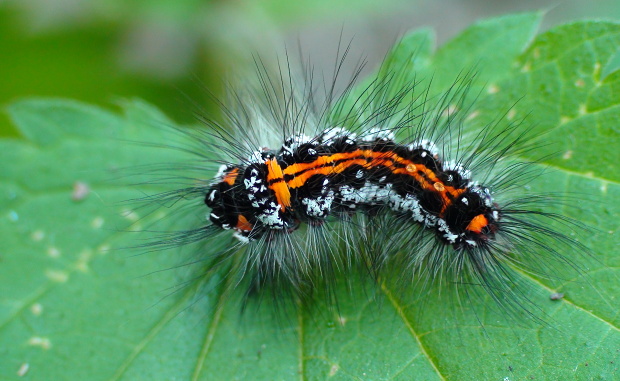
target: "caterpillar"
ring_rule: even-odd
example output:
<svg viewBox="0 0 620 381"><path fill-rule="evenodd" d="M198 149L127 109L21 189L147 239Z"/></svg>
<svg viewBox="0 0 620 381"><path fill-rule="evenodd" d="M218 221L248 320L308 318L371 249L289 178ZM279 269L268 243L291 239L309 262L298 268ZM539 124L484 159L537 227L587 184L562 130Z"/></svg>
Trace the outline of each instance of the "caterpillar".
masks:
<svg viewBox="0 0 620 381"><path fill-rule="evenodd" d="M557 229L558 225L580 228L578 223L558 213L544 211L545 205L553 205L554 194L524 194L524 186L544 172L534 161L521 161L515 158L538 147L531 128L522 120L507 122L504 114L474 130L467 126L476 115L471 109L480 96L470 91L476 75L468 71L457 76L450 88L433 95L428 79L417 79L408 71L385 62L374 77L360 84L361 63L339 93L337 86L342 79L339 72L347 57L346 52L338 58L336 71L330 80L316 81L314 70L306 68L298 82L289 61L273 75L259 59L255 64L256 84L244 80L244 88L232 87L228 100L220 102L224 123L202 116L206 129L183 132L196 144L187 150L195 154L197 162L187 165L200 174L186 187L150 197L161 203L189 200L206 215L204 225L168 236L155 244L167 247L196 242L229 242L220 250L207 243L200 253L205 278L224 268L232 291L245 284L245 300L269 290L275 299L285 294L301 301L311 301L318 290L331 296L336 281L357 266L373 280L394 279L403 284L425 284L446 281L453 284L481 286L501 307L512 311L527 310L527 302L514 277L513 268L545 275L550 262L569 262L563 254L584 246Z"/></svg>

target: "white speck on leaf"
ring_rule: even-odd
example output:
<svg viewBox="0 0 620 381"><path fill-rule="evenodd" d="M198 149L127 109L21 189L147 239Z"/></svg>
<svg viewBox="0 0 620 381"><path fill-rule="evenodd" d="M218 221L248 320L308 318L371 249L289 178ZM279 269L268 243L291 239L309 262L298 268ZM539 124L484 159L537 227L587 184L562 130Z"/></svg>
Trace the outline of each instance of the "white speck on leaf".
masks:
<svg viewBox="0 0 620 381"><path fill-rule="evenodd" d="M330 369L329 374L330 377L334 376L339 370L339 365L335 364L333 364Z"/></svg>
<svg viewBox="0 0 620 381"><path fill-rule="evenodd" d="M35 230L31 235L31 239L34 241L41 241L45 236L45 232L41 230Z"/></svg>
<svg viewBox="0 0 620 381"><path fill-rule="evenodd" d="M86 183L79 181L78 181L74 183L73 187L73 191L71 197L73 201L81 201L85 199L88 195L90 192L90 187Z"/></svg>
<svg viewBox="0 0 620 381"><path fill-rule="evenodd" d="M47 248L47 255L52 258L58 258L61 254L60 250L58 248L51 246Z"/></svg>
<svg viewBox="0 0 620 381"><path fill-rule="evenodd" d="M102 227L104 223L104 219L101 217L97 217L91 221L91 227L95 229L98 229Z"/></svg>
<svg viewBox="0 0 620 381"><path fill-rule="evenodd" d="M63 283L67 281L68 279L68 275L65 271L48 269L45 272L46 277L51 280L59 283Z"/></svg>
<svg viewBox="0 0 620 381"><path fill-rule="evenodd" d="M28 341L28 344L32 346L36 346L46 350L51 348L52 345L50 340L48 338L36 336L32 336Z"/></svg>
<svg viewBox="0 0 620 381"><path fill-rule="evenodd" d="M31 313L36 316L40 316L43 311L43 306L39 303L34 303L30 308Z"/></svg>
<svg viewBox="0 0 620 381"><path fill-rule="evenodd" d="M29 369L29 364L27 363L22 363L17 372L17 376L22 377L26 375Z"/></svg>

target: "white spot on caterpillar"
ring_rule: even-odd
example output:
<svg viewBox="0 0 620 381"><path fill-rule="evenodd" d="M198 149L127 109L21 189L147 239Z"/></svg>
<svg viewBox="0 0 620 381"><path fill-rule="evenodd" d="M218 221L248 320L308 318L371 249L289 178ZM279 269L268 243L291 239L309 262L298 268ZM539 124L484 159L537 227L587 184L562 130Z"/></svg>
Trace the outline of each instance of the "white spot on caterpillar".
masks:
<svg viewBox="0 0 620 381"><path fill-rule="evenodd" d="M255 175L253 174L254 170L250 172L252 172L252 176L249 178L245 178L244 181L244 185L248 191L253 189L251 188L255 188L254 192L258 191L257 185L261 183L260 179Z"/></svg>
<svg viewBox="0 0 620 381"><path fill-rule="evenodd" d="M487 188L482 188L475 183L472 183L469 187L471 191L477 193L482 199L487 207L492 207L493 203L493 198L489 189Z"/></svg>
<svg viewBox="0 0 620 381"><path fill-rule="evenodd" d="M265 160L264 160L261 152L259 151L254 151L252 153L248 159L248 162L251 163L264 163Z"/></svg>
<svg viewBox="0 0 620 381"><path fill-rule="evenodd" d="M279 213L279 206L275 202L271 202L268 208L262 211L257 217L259 221L273 229L282 229L284 226L284 221L280 218Z"/></svg>
<svg viewBox="0 0 620 381"><path fill-rule="evenodd" d="M510 109L507 114L507 120L513 120L516 115L516 110L513 108L514 109Z"/></svg>
<svg viewBox="0 0 620 381"><path fill-rule="evenodd" d="M395 134L390 130L386 129L382 129L377 132L377 138L381 140L388 141L394 140L395 136Z"/></svg>
<svg viewBox="0 0 620 381"><path fill-rule="evenodd" d="M605 182L603 182L600 187L601 192L603 193L607 193L608 187L607 188L607 183Z"/></svg>
<svg viewBox="0 0 620 381"><path fill-rule="evenodd" d="M414 195L408 194L404 198L396 194L392 194L390 197L389 202L390 207L395 211L408 211L412 213L412 219L417 222L421 223L425 221L424 213L417 199Z"/></svg>
<svg viewBox="0 0 620 381"><path fill-rule="evenodd" d="M234 232L233 235L237 240L243 244L246 244L250 242L250 239L239 232Z"/></svg>
<svg viewBox="0 0 620 381"><path fill-rule="evenodd" d="M455 242L458 237L458 235L454 234L449 228L445 220L441 219L437 219L437 223L438 229L439 231L444 232L443 236L447 241L451 243L455 243Z"/></svg>
<svg viewBox="0 0 620 381"><path fill-rule="evenodd" d="M468 199L464 197L461 201L466 205L469 205L469 201Z"/></svg>
<svg viewBox="0 0 620 381"><path fill-rule="evenodd" d="M218 169L218 171L215 177L218 181L216 182L218 182L222 180L228 167L227 165L221 165Z"/></svg>
<svg viewBox="0 0 620 381"><path fill-rule="evenodd" d="M47 255L52 258L58 258L60 255L61 254L59 249L55 248L57 247L50 246L47 250Z"/></svg>
<svg viewBox="0 0 620 381"><path fill-rule="evenodd" d="M31 305L30 310L32 314L36 316L40 316L42 314L43 310L43 306L39 303L34 303L36 304Z"/></svg>
<svg viewBox="0 0 620 381"><path fill-rule="evenodd" d="M22 363L19 368L17 372L17 376L20 377L22 377L26 375L30 367L28 363Z"/></svg>
<svg viewBox="0 0 620 381"><path fill-rule="evenodd" d="M362 142L372 142L377 140L388 141L393 140L395 136L393 132L385 128L381 128L373 127L368 132L361 136Z"/></svg>
<svg viewBox="0 0 620 381"><path fill-rule="evenodd" d="M91 221L91 227L94 229L98 229L102 227L104 223L104 219L101 217L97 217Z"/></svg>
<svg viewBox="0 0 620 381"><path fill-rule="evenodd" d="M492 207L493 203L493 198L491 192L488 188L484 188L484 194L485 194L484 198L485 202L485 206L490 207Z"/></svg>
<svg viewBox="0 0 620 381"><path fill-rule="evenodd" d="M306 212L308 216L315 217L325 217L329 212L334 199L334 192L330 190L326 196L317 197L316 199L308 198L302 199L302 204L306 205Z"/></svg>
<svg viewBox="0 0 620 381"><path fill-rule="evenodd" d="M97 248L97 253L102 255L107 254L107 253L110 249L110 245L107 244L103 244Z"/></svg>
<svg viewBox="0 0 620 381"><path fill-rule="evenodd" d="M371 182L366 182L364 186L355 193L359 193L356 198L358 203L362 203L373 205L377 205L382 203L388 200L390 195L391 191L392 184L388 184L387 183L385 187L381 187L375 184L369 183Z"/></svg>
<svg viewBox="0 0 620 381"><path fill-rule="evenodd" d="M307 143L311 141L309 137L303 134L297 134L288 139L286 143L280 148L285 154L291 155L302 145ZM308 152L313 155L309 149Z"/></svg>
<svg viewBox="0 0 620 381"><path fill-rule="evenodd" d="M568 150L563 154L562 158L565 160L571 159L573 154L573 151L572 150Z"/></svg>
<svg viewBox="0 0 620 381"><path fill-rule="evenodd" d="M349 133L349 131L342 127L332 127L334 128L327 129L323 131L319 140L322 144L326 144L328 145L333 144L336 139L343 137L348 137L354 139L356 135L352 133ZM349 141L347 138L347 142Z"/></svg>
<svg viewBox="0 0 620 381"><path fill-rule="evenodd" d="M456 162L456 161L451 160L445 162L443 168L444 166L444 170L449 171L454 171L458 173L463 179L470 179L471 177L471 171L464 168L461 164Z"/></svg>
<svg viewBox="0 0 620 381"><path fill-rule="evenodd" d="M414 141L413 144L409 145L408 148L411 152L417 149L422 149L428 151L434 156L438 155L439 152L437 147L436 144L431 141L426 139L423 139L418 141Z"/></svg>
<svg viewBox="0 0 620 381"><path fill-rule="evenodd" d="M52 345L50 340L48 338L36 336L32 336L28 341L28 344L32 346L36 346L46 350L50 349Z"/></svg>
<svg viewBox="0 0 620 381"><path fill-rule="evenodd" d="M46 269L45 272L45 276L49 279L55 282L62 283L66 282L68 279L68 275L66 272L59 270Z"/></svg>
<svg viewBox="0 0 620 381"><path fill-rule="evenodd" d="M350 186L346 185L344 185L339 188L339 192L343 202L351 202L355 204L356 204L362 201L363 199L362 195L354 188ZM350 208L355 208L355 205L351 205Z"/></svg>
<svg viewBox="0 0 620 381"><path fill-rule="evenodd" d="M573 119L567 116L563 116L561 117L560 118L560 125L565 124L571 121Z"/></svg>
<svg viewBox="0 0 620 381"><path fill-rule="evenodd" d="M217 190L213 190L209 195L209 201L213 201L217 193Z"/></svg>
<svg viewBox="0 0 620 381"><path fill-rule="evenodd" d="M41 230L36 230L30 236L33 241L41 241L45 236L45 232Z"/></svg>

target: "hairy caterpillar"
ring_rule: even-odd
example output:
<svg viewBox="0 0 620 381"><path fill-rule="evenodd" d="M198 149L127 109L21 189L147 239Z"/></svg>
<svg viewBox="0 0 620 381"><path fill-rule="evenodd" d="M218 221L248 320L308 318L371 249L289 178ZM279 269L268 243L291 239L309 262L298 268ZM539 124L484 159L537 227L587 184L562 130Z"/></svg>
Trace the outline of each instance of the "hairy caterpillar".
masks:
<svg viewBox="0 0 620 381"><path fill-rule="evenodd" d="M317 290L331 295L333 283L356 266L372 277L395 279L405 284L443 282L481 286L503 309L522 310L527 300L516 287L511 268L545 275L549 261L567 261L563 253L583 246L553 227L558 224L580 227L572 219L543 209L554 197L550 194L523 194L525 184L543 173L533 162L516 161L515 157L538 148L528 141L534 134L524 121L506 121L503 115L472 130L467 124L475 117L470 108L479 95L470 91L475 76L469 73L459 75L450 88L438 94L431 93L428 79L415 79L406 68L392 67L387 60L374 78L359 85L360 65L338 93L339 71L347 56L344 52L330 81L317 81L313 70L307 68L298 82L289 64L272 75L261 61L256 64L256 82L233 88L228 101L221 104L225 123L203 118L208 129L186 132L196 145L188 150L197 154L198 162L188 165L199 173L187 187L151 197L161 203L199 199L207 219L204 225L168 236L156 244L167 247L196 241L213 242L233 236L226 248L198 253L205 265L204 277L225 267L232 290L244 283L247 297L269 290L277 299L283 293L303 301L311 300Z"/></svg>

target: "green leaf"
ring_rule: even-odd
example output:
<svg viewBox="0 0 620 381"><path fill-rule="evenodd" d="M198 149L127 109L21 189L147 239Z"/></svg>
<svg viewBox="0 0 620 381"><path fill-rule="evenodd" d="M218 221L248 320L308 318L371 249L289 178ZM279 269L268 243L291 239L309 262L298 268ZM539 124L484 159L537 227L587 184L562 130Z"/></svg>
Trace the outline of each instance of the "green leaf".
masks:
<svg viewBox="0 0 620 381"><path fill-rule="evenodd" d="M411 76L419 80L428 80L432 77L432 86L431 93L436 92L443 93L454 83L455 79L469 71L473 71L478 76L476 86L482 86L489 81L496 81L509 73L512 66L534 37L542 16L540 13L527 13L486 20L474 25L443 46L432 56L432 45L435 38L429 30L415 31L404 37L394 49L389 58L391 67L409 71ZM474 94L478 88L474 88L470 91Z"/></svg>
<svg viewBox="0 0 620 381"><path fill-rule="evenodd" d="M525 321L519 325L484 296L459 301L437 288L425 294L395 290L387 282L375 287L352 277L352 289L337 287L338 310L322 308L295 311L287 317L275 315L268 297L259 309L239 314L239 293L223 293L230 280L218 273L188 287L181 287L198 274L181 265L226 242L215 242L160 252L126 248L141 243L145 235L132 231L148 229L153 221L162 220L173 229L188 229L202 224L205 211L199 203L184 216L174 215L166 204L154 210L122 202L176 186L156 177L151 163L182 163L185 153L162 148L187 138L174 132L174 124L153 107L137 100L124 102L122 116L73 101L41 99L25 100L11 105L7 111L25 139L0 140L0 379L18 379L25 370L27 379L149 380L156 379L194 379L198 380L381 379L424 380L617 379L620 342L618 229L620 224L620 170L618 164L620 106L619 71L601 76L620 44L620 25L608 22L582 22L560 26L532 39L540 14L526 14L483 21L432 54L430 34L425 30L404 38L387 60L397 68L412 67L420 77L433 78L433 90L445 89L462 72L475 67L481 77L475 88L482 95L471 110L473 124L503 118L528 121L539 133L543 153L560 152L545 162L552 168L531 185L537 191L573 193L570 204L557 205L558 213L573 217L592 227L584 241L595 258L571 257L587 274L570 279L549 279L521 273L522 282L532 285L530 300L549 324ZM91 193L85 196L74 192L76 184L87 185ZM561 301L548 300L554 290L567 294Z"/></svg>

